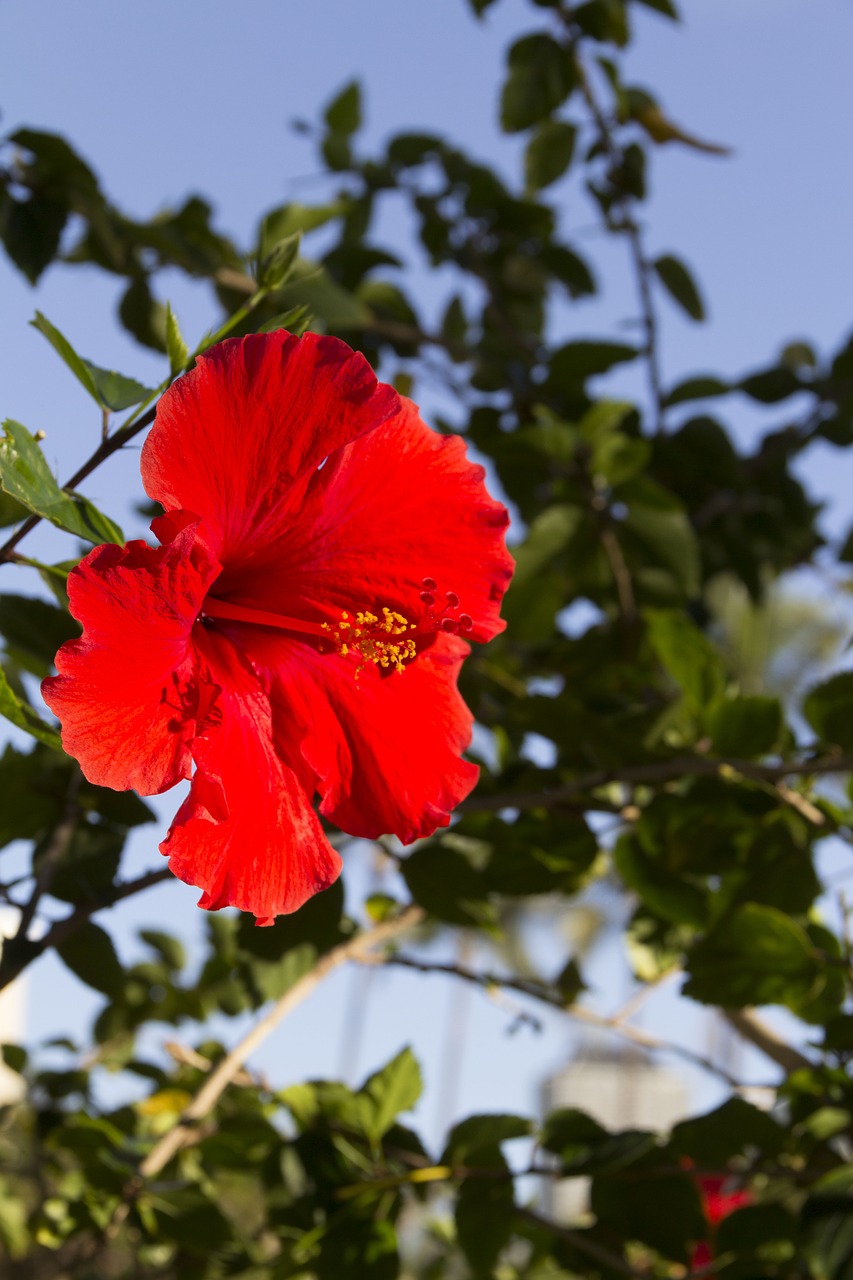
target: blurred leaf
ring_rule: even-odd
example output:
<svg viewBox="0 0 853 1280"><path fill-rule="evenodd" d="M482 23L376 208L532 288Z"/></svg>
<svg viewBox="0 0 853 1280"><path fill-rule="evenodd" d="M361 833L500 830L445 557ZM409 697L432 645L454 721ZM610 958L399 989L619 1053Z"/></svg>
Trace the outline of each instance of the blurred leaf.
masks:
<svg viewBox="0 0 853 1280"><path fill-rule="evenodd" d="M671 255L663 255L654 261L653 266L662 285L678 305L695 321L703 321L706 317L705 308L700 294L691 274L683 262Z"/></svg>
<svg viewBox="0 0 853 1280"><path fill-rule="evenodd" d="M0 487L10 496L27 506L30 512L38 514L57 526L92 543L112 542L122 544L125 538L118 526L100 513L88 499L59 488L35 439L22 425L7 419L3 424L6 437L0 441Z"/></svg>
<svg viewBox="0 0 853 1280"><path fill-rule="evenodd" d="M514 1187L512 1178L508 1176L503 1180L467 1178L461 1183L456 1203L455 1218L457 1237L470 1267L472 1276L484 1280L494 1275L494 1267L499 1255L512 1236L514 1220Z"/></svg>
<svg viewBox="0 0 853 1280"><path fill-rule="evenodd" d="M482 1153L492 1150L504 1142L529 1135L532 1126L530 1120L516 1115L496 1113L470 1116L455 1124L448 1135L440 1163L453 1166L474 1165L481 1162Z"/></svg>
<svg viewBox="0 0 853 1280"><path fill-rule="evenodd" d="M784 725L782 709L778 699L765 696L742 696L722 701L712 710L708 725L715 752L722 756L732 756L750 759L772 751L778 744Z"/></svg>
<svg viewBox="0 0 853 1280"><path fill-rule="evenodd" d="M410 1110L420 1098L423 1085L419 1066L410 1048L406 1047L382 1069L370 1076L359 1091L373 1105L365 1114L365 1132L372 1141L378 1141L392 1126L400 1113Z"/></svg>
<svg viewBox="0 0 853 1280"><path fill-rule="evenodd" d="M500 116L502 128L508 132L521 131L543 120L566 99L577 83L572 53L547 34L540 33L522 37L512 45L508 54L508 77L502 91Z"/></svg>
<svg viewBox="0 0 853 1280"><path fill-rule="evenodd" d="M570 390L581 387L588 378L606 373L618 364L635 360L639 354L636 348L626 344L607 341L577 340L564 344L552 356L548 382L549 388Z"/></svg>
<svg viewBox="0 0 853 1280"><path fill-rule="evenodd" d="M679 1122L673 1128L670 1141L672 1149L701 1167L724 1167L734 1158L754 1148L766 1155L773 1156L780 1151L785 1141L785 1129L767 1113L740 1097L733 1096L708 1113Z"/></svg>
<svg viewBox="0 0 853 1280"><path fill-rule="evenodd" d="M44 723L35 710L19 698L10 686L2 666L0 666L0 714L16 726L48 746L58 751L62 750L60 735L57 730Z"/></svg>
<svg viewBox="0 0 853 1280"><path fill-rule="evenodd" d="M686 379L678 384L665 396L665 404L670 406L694 400L718 397L727 394L732 388L728 383L712 375L705 375Z"/></svg>
<svg viewBox="0 0 853 1280"><path fill-rule="evenodd" d="M776 404L796 394L803 389L803 382L789 366L781 365L745 377L734 387L744 392L751 398L763 404Z"/></svg>
<svg viewBox="0 0 853 1280"><path fill-rule="evenodd" d="M139 938L161 956L171 969L179 971L183 968L186 962L186 951L184 945L178 938L158 930L148 929L142 929L139 933Z"/></svg>
<svg viewBox="0 0 853 1280"><path fill-rule="evenodd" d="M676 21L680 20L680 16L672 0L634 0L635 3L640 3L653 10Z"/></svg>
<svg viewBox="0 0 853 1280"><path fill-rule="evenodd" d="M41 599L4 593L0 595L0 630L8 649L36 675L46 676L51 668L57 649L67 640L80 634L80 627L67 612Z"/></svg>
<svg viewBox="0 0 853 1280"><path fill-rule="evenodd" d="M693 1244L705 1235L706 1225L700 1197L694 1181L687 1173L632 1178L630 1194L626 1194L624 1182L616 1176L600 1175L593 1178L589 1204L601 1228L618 1234L622 1239L641 1241L666 1256L682 1263L689 1263Z"/></svg>
<svg viewBox="0 0 853 1280"><path fill-rule="evenodd" d="M686 615L672 610L646 610L649 640L663 665L683 691L694 711L701 711L722 696L725 686L725 673L720 655L713 645Z"/></svg>
<svg viewBox="0 0 853 1280"><path fill-rule="evenodd" d="M531 191L538 191L548 186L562 176L571 165L576 141L576 129L571 123L555 120L545 120L538 128L528 144L525 155L525 167L527 188Z"/></svg>
<svg viewBox="0 0 853 1280"><path fill-rule="evenodd" d="M784 1004L797 1013L817 991L821 976L814 949L802 928L780 910L747 902L719 922L691 951L684 993L702 1003L740 1008L751 1005Z"/></svg>
<svg viewBox="0 0 853 1280"><path fill-rule="evenodd" d="M332 132L348 136L356 132L361 124L361 93L359 83L354 81L347 85L327 107L324 114L325 123Z"/></svg>
<svg viewBox="0 0 853 1280"><path fill-rule="evenodd" d="M272 249L260 265L259 274L259 283L262 288L271 290L281 287L293 273L298 256L301 240L301 232L297 231L279 241Z"/></svg>
<svg viewBox="0 0 853 1280"><path fill-rule="evenodd" d="M63 962L83 983L108 996L115 997L120 995L124 987L125 975L109 935L102 928L87 920L57 945L56 950Z"/></svg>
<svg viewBox="0 0 853 1280"><path fill-rule="evenodd" d="M59 252L61 236L67 220L69 211L65 203L51 197L34 193L25 201L10 200L4 216L0 221L0 236L10 259L34 286L42 273Z"/></svg>
<svg viewBox="0 0 853 1280"><path fill-rule="evenodd" d="M825 742L835 744L845 750L853 750L853 672L841 672L811 689L803 701L803 715L819 737Z"/></svg>

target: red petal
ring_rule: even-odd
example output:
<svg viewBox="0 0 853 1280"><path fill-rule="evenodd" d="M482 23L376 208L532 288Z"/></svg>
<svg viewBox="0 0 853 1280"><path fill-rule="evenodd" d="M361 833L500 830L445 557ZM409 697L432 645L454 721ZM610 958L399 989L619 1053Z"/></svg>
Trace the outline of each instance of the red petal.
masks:
<svg viewBox="0 0 853 1280"><path fill-rule="evenodd" d="M297 512L274 542L257 551L249 563L226 565L214 591L219 598L292 616L338 620L342 611L386 606L417 622L425 610L421 599L424 578L436 579L440 598L449 591L458 596L460 609L474 620L468 638L485 642L504 628L499 612L501 598L511 577L513 562L503 543L508 512L485 491L483 467L469 462L462 438L442 436L425 426L412 402L403 401L400 413L342 449L312 476Z"/></svg>
<svg viewBox="0 0 853 1280"><path fill-rule="evenodd" d="M459 669L470 648L454 636L442 635L400 674L366 665L355 679L358 660L334 654L322 655L300 641L252 628L251 647L254 662L265 670L271 684L279 748L296 770L310 765L311 775L303 784L321 792L320 812L349 834L370 838L393 832L406 844L448 824L450 811L475 787L479 769L459 756L470 743L472 718L456 687ZM241 624L226 624L235 637Z"/></svg>
<svg viewBox="0 0 853 1280"><path fill-rule="evenodd" d="M275 752L271 706L258 681L226 638L203 631L198 641L199 656L222 691L218 704L222 717L212 716L192 746L196 769L188 799L183 803L161 848L178 878L204 889L198 906L214 910L229 905L254 913L260 924L270 924L276 915L295 911L312 895L328 887L340 875L341 859L328 843L318 819L296 774Z"/></svg>
<svg viewBox="0 0 853 1280"><path fill-rule="evenodd" d="M57 675L42 682L44 699L61 721L65 751L78 759L88 780L118 790L133 788L147 795L164 791L189 775L191 739L215 697L216 690L196 682L190 633L206 591L219 569L194 545L194 528L190 524L167 545L156 549L136 540L126 546L104 545L93 550L69 576L70 611L84 626L84 635L63 645L56 656Z"/></svg>
<svg viewBox="0 0 853 1280"><path fill-rule="evenodd" d="M175 383L159 401L156 420L143 448L141 464L145 490L168 510L178 507L197 512L203 518L200 533L219 560L240 563L280 533L283 520L293 519L293 480L319 466L328 455L396 413L400 399L391 387L380 385L365 359L336 338L307 334L300 339L280 331L222 342L199 359L195 368Z"/></svg>

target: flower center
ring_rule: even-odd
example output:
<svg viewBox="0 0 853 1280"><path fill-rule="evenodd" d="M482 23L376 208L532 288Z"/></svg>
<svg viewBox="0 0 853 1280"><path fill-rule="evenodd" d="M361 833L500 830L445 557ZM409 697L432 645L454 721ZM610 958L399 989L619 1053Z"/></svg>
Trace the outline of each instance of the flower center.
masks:
<svg viewBox="0 0 853 1280"><path fill-rule="evenodd" d="M383 606L380 617L368 611L356 613L353 617L345 610L337 624L322 623L322 630L337 652L344 656L353 651L361 660L354 675L357 680L360 671L370 662L382 668L392 668L402 674L405 662L413 660L417 655L415 640L411 633L417 630L416 624L410 622L402 615Z"/></svg>
<svg viewBox="0 0 853 1280"><path fill-rule="evenodd" d="M453 591L444 592L444 605L440 607L434 579L424 578L420 598L424 610L418 622L412 622L402 614L383 606L378 614L365 610L351 613L345 609L336 623L317 623L210 597L205 600L198 620L223 619L270 627L317 638L320 653L336 653L344 657L355 655L359 660L354 674L356 679L368 664L402 673L406 665L417 657L417 640L440 632L457 633L470 631L474 625L471 616L459 612L459 598Z"/></svg>

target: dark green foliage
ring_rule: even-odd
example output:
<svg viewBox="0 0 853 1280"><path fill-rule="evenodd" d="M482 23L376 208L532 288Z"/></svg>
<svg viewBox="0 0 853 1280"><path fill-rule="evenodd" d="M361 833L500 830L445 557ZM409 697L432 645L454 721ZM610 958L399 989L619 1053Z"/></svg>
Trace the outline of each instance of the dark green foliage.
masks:
<svg viewBox="0 0 853 1280"><path fill-rule="evenodd" d="M175 274L209 289L212 335L313 329L341 335L416 401L439 383L443 433L463 433L512 506L516 576L503 608L508 630L464 664L459 686L477 721L482 780L451 823L407 851L384 842L366 902L338 883L268 929L232 912L212 914L197 946L153 924L127 940L106 908L167 876L159 857L132 873L123 852L129 831L154 817L141 800L87 783L38 708L34 682L49 673L57 646L80 631L65 605L78 542L122 541L120 529L52 474L38 434L10 421L0 448L0 527L43 516L72 539L60 565L28 560L26 542L0 550L7 579L0 595L0 712L38 743L0 756L0 848L10 867L28 841L31 862L0 877L0 893L24 912L21 930L3 944L0 981L9 981L49 949L100 1000L93 1031L48 1047L4 1045L2 1057L27 1091L0 1124L0 1272L13 1280L110 1275L120 1280L456 1280L567 1280L692 1274L695 1243L708 1240L719 1274L735 1280L850 1280L853 1258L851 958L843 904L822 872L823 839L850 843L853 673L829 668L810 628L825 621L808 600L786 623L786 573L819 563L837 595L846 588L853 538L827 549L807 480L811 446L853 448L853 340L824 353L797 337L774 355L750 349L724 374L705 368L660 389L657 310L673 303L692 321L705 318L704 289L676 252L656 256L652 212L644 207L657 144L716 150L673 124L654 91L624 82L622 56L635 24L650 31L680 16L671 0L532 0L530 23L495 70L493 105L516 158L498 169L427 127L389 136L372 150L361 133L368 96L352 81L331 97L311 135L327 180L314 203L277 203L232 240L200 194L140 221L113 206L90 168L60 136L23 129L5 143L0 171L0 237L12 267L33 284L48 270L108 272L116 281L119 324L142 345L162 354L162 387L195 359L165 296ZM508 1110L464 1117L429 1147L400 1117L424 1129L436 1082L401 1045L357 1087L333 1079L291 1083L286 1064L258 1077L250 1060L197 1121L180 1118L228 1059L206 1022L229 1044L276 1001L298 999L365 927L392 927L409 900L424 911L420 929L375 948L371 960L438 970L517 1002L507 1026L612 1006L582 945L556 932L590 885L593 902L619 894L628 959L641 985L678 973L683 997L727 1016L759 1046L777 1105L764 1111L732 1087L719 1106L659 1134L562 1107L540 1122ZM94 462L111 452L100 440L108 413L129 415L155 392L84 358L39 311L33 322L92 399ZM590 333L582 306L601 278L591 219L641 272L631 285L651 313ZM561 1179L588 1179L590 1215L568 1225L550 1221L533 1188ZM747 1199L711 1230L702 1209L704 1177ZM763 433L750 438L737 420L745 398L762 411ZM424 308L412 263L428 264L438 293ZM141 1162L177 1131L178 1149L153 1172ZM404 209L410 234L386 244L389 209ZM674 1030L680 1052L709 1069L704 1048ZM495 0L467 0L471 15L489 25ZM15 583L17 557L50 589ZM782 1006L787 1021L763 1023L760 1005ZM88 351L84 316L68 332ZM652 385L629 402L615 387ZM413 999L429 977L407 973ZM619 1034L644 1032L623 1015ZM536 931L535 957L518 945ZM538 973L540 939L551 949Z"/></svg>

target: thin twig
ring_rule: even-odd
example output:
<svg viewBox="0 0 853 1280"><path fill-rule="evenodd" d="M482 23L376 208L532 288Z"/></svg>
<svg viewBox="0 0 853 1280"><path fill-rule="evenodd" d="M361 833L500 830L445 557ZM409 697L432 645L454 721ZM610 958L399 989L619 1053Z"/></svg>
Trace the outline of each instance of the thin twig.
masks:
<svg viewBox="0 0 853 1280"><path fill-rule="evenodd" d="M705 756L685 756L609 770L594 771L553 790L476 796L457 807L457 812L489 812L504 809L558 808L582 794L615 783L623 783L629 786L666 784L687 777L717 777L775 784L787 777L853 773L853 756L839 754L814 757L810 759L785 761L770 765L763 765L750 761L735 759L721 759Z"/></svg>
<svg viewBox="0 0 853 1280"><path fill-rule="evenodd" d="M394 954L377 960L363 958L360 963L376 963L406 968L426 974L442 974L455 977L475 985L486 991L493 986L515 991L546 1004L569 1017L606 1031L650 1051L674 1054L707 1072L721 1078L733 1089L740 1090L745 1085L724 1068L703 1055L685 1046L662 1040L640 1029L626 1024L613 1017L600 1014L582 1005L564 1002L557 992L550 991L546 986L526 980L473 971L454 964L425 961L413 957Z"/></svg>
<svg viewBox="0 0 853 1280"><path fill-rule="evenodd" d="M616 201L620 216L618 222L613 222L613 229L623 231L627 238L636 279L638 298L645 339L644 348L651 400L654 433L660 435L663 431L664 399L659 357L658 327L651 285L651 266L645 254L641 229L633 213L633 203L627 195L621 194ZM624 163L624 154L614 135L604 112L597 100L586 68L578 52L577 33L571 23L571 15L564 15L573 38L575 67L581 92L595 124L601 145L613 169L620 169Z"/></svg>
<svg viewBox="0 0 853 1280"><path fill-rule="evenodd" d="M420 907L411 906L396 917L350 939L320 957L315 966L278 999L269 1010L215 1068L191 1103L186 1107L172 1128L161 1137L140 1165L139 1175L142 1180L156 1176L191 1138L199 1122L210 1113L224 1091L243 1067L250 1056L289 1013L304 1001L327 976L348 961L360 959L375 947L389 942L421 921L424 914Z"/></svg>
<svg viewBox="0 0 853 1280"><path fill-rule="evenodd" d="M637 611L631 575L624 557L623 551L616 534L612 528L605 526L600 532L600 541L609 563L616 587L620 611L624 621L630 623L636 621Z"/></svg>

